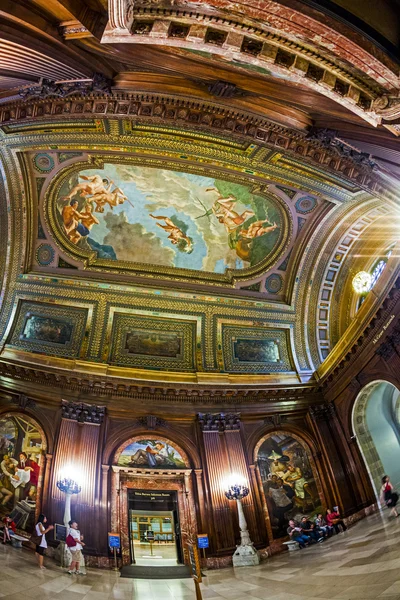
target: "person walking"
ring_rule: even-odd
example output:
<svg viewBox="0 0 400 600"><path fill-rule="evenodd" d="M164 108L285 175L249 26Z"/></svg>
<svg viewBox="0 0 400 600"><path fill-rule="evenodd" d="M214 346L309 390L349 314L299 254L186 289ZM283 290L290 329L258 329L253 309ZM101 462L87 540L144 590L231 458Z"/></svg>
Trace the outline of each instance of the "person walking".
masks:
<svg viewBox="0 0 400 600"><path fill-rule="evenodd" d="M82 558L81 552L84 546L83 537L78 529L78 525L76 521L71 520L69 523L69 528L68 535L66 541L72 556L71 564L68 570L68 574L83 574L80 570L81 556Z"/></svg>
<svg viewBox="0 0 400 600"><path fill-rule="evenodd" d="M54 529L54 525L50 525L46 527L47 519L44 514L40 514L37 521L35 528L35 533L40 543L36 545L36 552L35 552L40 569L46 569L43 564L44 558L44 552L47 547L47 543L45 535L50 530Z"/></svg>
<svg viewBox="0 0 400 600"><path fill-rule="evenodd" d="M394 491L394 488L390 481L390 476L384 475L382 479L382 485L381 489L380 498L381 504L386 504L390 511L389 516L393 515L394 517L398 517L399 515L396 508L397 503L399 499L399 495Z"/></svg>

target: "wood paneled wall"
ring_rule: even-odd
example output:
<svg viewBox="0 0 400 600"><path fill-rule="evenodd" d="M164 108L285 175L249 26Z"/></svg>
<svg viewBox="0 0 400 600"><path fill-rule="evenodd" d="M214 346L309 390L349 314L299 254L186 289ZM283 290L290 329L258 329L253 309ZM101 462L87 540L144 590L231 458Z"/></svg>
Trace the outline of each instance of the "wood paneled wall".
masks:
<svg viewBox="0 0 400 600"><path fill-rule="evenodd" d="M100 500L102 476L99 461L99 448L102 435L102 426L89 423L79 423L73 420L62 419L59 432L57 445L50 480L50 491L47 511L52 521L62 523L65 503L65 495L57 487L57 481L66 465L72 465L82 477L82 489L80 493L72 497L71 508L71 516L79 522L80 530L84 533L88 551L99 552L99 524L93 527L93 522L100 518L101 505ZM104 545L105 535L103 541L100 545ZM103 548L103 553L108 549ZM107 508L103 506L103 511Z"/></svg>

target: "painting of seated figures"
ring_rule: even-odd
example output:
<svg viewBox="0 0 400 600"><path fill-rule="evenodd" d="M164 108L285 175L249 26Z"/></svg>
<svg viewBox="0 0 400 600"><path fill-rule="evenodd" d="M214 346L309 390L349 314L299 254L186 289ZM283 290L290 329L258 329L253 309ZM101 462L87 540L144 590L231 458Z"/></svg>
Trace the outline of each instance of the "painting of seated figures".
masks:
<svg viewBox="0 0 400 600"><path fill-rule="evenodd" d="M159 469L180 469L186 467L186 463L178 450L169 443L156 439L140 439L127 446L122 452L118 459L118 466L158 468Z"/></svg>
<svg viewBox="0 0 400 600"><path fill-rule="evenodd" d="M66 178L61 185L56 202L56 216L64 236L74 245L87 251L96 252L99 259L163 266L223 274L228 270L241 270L260 263L276 250L286 235L283 225L283 209L275 198L258 196L249 186L199 175L156 168L106 163L102 169L87 168Z"/></svg>
<svg viewBox="0 0 400 600"><path fill-rule="evenodd" d="M41 434L33 422L29 421L25 416L10 415L3 417L0 421L0 516L10 514L18 529L29 530L33 524L38 496L38 487L41 470L41 458L43 450L43 442Z"/></svg>
<svg viewBox="0 0 400 600"><path fill-rule="evenodd" d="M306 515L312 520L322 510L320 497L317 488L315 476L307 450L298 440L281 432L270 435L263 441L258 450L257 462L261 477L265 499L268 508L274 539L286 536L289 519L300 521L302 516Z"/></svg>

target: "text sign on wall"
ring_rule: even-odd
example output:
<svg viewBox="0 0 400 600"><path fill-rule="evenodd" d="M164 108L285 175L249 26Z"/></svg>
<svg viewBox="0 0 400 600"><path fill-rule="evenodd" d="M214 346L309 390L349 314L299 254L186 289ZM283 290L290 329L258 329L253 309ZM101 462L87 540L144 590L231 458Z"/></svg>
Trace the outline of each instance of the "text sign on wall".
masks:
<svg viewBox="0 0 400 600"><path fill-rule="evenodd" d="M108 533L108 544L110 548L114 549L119 549L121 546L120 534L118 533Z"/></svg>
<svg viewBox="0 0 400 600"><path fill-rule="evenodd" d="M59 524L56 523L54 527L54 537L55 541L65 542L67 537L67 527L63 525Z"/></svg>
<svg viewBox="0 0 400 600"><path fill-rule="evenodd" d="M198 548L204 548L204 549L209 547L209 541L208 534L198 534L197 536L198 544Z"/></svg>

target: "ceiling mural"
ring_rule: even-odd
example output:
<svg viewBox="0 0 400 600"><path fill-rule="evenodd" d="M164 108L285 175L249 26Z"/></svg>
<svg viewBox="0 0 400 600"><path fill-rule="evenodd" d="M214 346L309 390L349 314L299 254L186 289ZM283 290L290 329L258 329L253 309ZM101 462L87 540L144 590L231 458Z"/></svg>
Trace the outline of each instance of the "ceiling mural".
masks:
<svg viewBox="0 0 400 600"><path fill-rule="evenodd" d="M248 186L216 178L164 169L120 164L105 163L102 169L89 168L74 173L65 178L57 193L55 216L64 237L80 250L97 253L98 258L113 261L136 263L223 274L228 270L238 271L264 263L285 240L287 235L282 208L274 198L258 195Z"/></svg>

